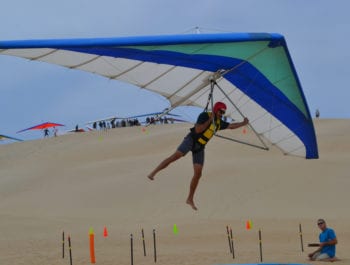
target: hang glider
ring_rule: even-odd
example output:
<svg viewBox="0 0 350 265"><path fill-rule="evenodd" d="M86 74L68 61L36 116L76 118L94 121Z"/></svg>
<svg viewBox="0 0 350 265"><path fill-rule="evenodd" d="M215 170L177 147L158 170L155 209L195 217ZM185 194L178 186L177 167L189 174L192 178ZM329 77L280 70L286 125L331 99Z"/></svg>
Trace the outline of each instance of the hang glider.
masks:
<svg viewBox="0 0 350 265"><path fill-rule="evenodd" d="M67 131L67 133L78 133L85 132L87 131L82 128L77 128L79 129L72 129ZM87 130L91 131L94 129L89 129Z"/></svg>
<svg viewBox="0 0 350 265"><path fill-rule="evenodd" d="M156 122L166 123L171 122L169 123L178 122L188 122L188 121L178 118L181 115L174 114L169 112L169 109L165 109L164 111L158 112L146 113L132 116L125 118L127 119L131 119L146 118L145 121L141 121L141 124L149 125Z"/></svg>
<svg viewBox="0 0 350 265"><path fill-rule="evenodd" d="M114 116L110 116L112 117L108 117L95 120L91 121L89 121L85 124L87 125L101 122L110 122L114 121L118 119L123 119L125 118Z"/></svg>
<svg viewBox="0 0 350 265"><path fill-rule="evenodd" d="M62 124L49 122L45 122L45 123L40 124L24 129L17 132L18 133L19 133L30 130L41 130L53 127L65 126Z"/></svg>
<svg viewBox="0 0 350 265"><path fill-rule="evenodd" d="M129 119L137 118L148 117L153 117L155 118L164 114L165 113L167 113L166 115L168 116L179 117L180 115L169 113L166 112L169 111L167 109L161 112L157 112L147 113L131 116L126 118Z"/></svg>
<svg viewBox="0 0 350 265"><path fill-rule="evenodd" d="M223 101L228 107L226 112L228 117L239 121L244 115L250 119L250 127L260 141L263 148L268 150L270 146L276 146L286 154L300 156L307 158L318 158L318 148L313 123L304 94L283 35L272 33L225 33L223 34L202 34L126 37L116 38L68 39L0 41L0 55L10 55L60 65L68 68L86 71L132 84L164 96L170 103L170 110L179 106L196 106L204 108L208 105L208 94L216 101Z"/></svg>
<svg viewBox="0 0 350 265"><path fill-rule="evenodd" d="M87 126L86 124L85 128L87 129L76 127L73 129L68 130L60 134L73 133L81 133L85 132L94 131L95 129L90 126Z"/></svg>
<svg viewBox="0 0 350 265"><path fill-rule="evenodd" d="M23 141L23 140L9 136L0 134L0 141L3 140L12 140L19 141Z"/></svg>

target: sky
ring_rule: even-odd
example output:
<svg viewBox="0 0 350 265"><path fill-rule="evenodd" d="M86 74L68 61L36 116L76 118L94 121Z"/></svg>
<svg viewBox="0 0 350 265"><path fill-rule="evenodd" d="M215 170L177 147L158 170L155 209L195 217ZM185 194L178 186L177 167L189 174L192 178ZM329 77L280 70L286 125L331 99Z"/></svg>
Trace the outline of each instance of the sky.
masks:
<svg viewBox="0 0 350 265"><path fill-rule="evenodd" d="M0 16L0 41L7 40L113 37L196 33L196 28L203 33L244 32L258 32L279 33L284 35L312 116L318 108L322 118L350 118L350 110L349 106L350 92L348 82L350 75L349 61L350 57L350 0L180 0L62 0L58 1L42 0L12 0L1 3ZM89 121L112 116L130 116L150 112L161 111L170 105L165 99L158 95L121 82L104 78L90 73L67 69L59 66L7 56L0 55L0 133L28 140L42 137L42 131L15 133L20 130L47 121L65 124L60 130L73 129L77 124L82 127ZM181 115L187 120L195 121L199 109L180 108L174 112Z"/></svg>

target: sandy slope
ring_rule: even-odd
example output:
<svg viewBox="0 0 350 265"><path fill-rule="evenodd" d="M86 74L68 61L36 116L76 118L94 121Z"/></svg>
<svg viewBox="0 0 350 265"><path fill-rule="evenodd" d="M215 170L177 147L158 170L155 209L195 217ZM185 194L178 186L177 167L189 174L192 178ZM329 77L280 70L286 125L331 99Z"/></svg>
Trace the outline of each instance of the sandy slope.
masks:
<svg viewBox="0 0 350 265"><path fill-rule="evenodd" d="M311 249L306 247L306 243L317 241L319 231L315 223L317 218L324 217L336 231L339 239L338 255L342 260L337 264L349 264L350 242L350 192L350 120L316 120L315 124L319 143L320 160L308 160L282 155L279 150L265 151L215 138L207 146L205 167L195 200L200 210L195 213L185 202L192 173L191 157L188 155L157 175L153 183L145 177L163 158L173 152L189 128L190 124L152 126L144 132L140 127L116 129L105 132L95 132L67 135L55 138L17 143L0 146L0 264L37 264L69 264L69 260L61 258L61 234L63 229L72 236L73 264L89 264L88 230L92 226L96 233L96 264L130 264L130 233L134 234L135 264L153 264L152 229L157 231L158 264L192 264L259 263L258 228L263 230L263 262L307 263L306 254ZM236 257L233 261L229 253L226 231L226 225L232 227L235 240ZM147 256L143 257L141 237L141 227L146 231ZM298 223L302 223L305 253L301 252ZM253 229L245 231L245 220L253 220ZM109 236L104 239L102 235L104 225L109 229ZM244 136L241 131L235 131L239 137L250 137L251 131ZM179 234L173 235L173 224L178 226Z"/></svg>

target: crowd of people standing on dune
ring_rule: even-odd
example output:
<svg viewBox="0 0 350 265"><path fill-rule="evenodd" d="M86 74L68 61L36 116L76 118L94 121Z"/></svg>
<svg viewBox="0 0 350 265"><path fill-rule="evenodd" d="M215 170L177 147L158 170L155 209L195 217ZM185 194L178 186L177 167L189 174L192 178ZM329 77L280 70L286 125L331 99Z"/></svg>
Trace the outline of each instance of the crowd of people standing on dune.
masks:
<svg viewBox="0 0 350 265"><path fill-rule="evenodd" d="M96 129L105 130L113 128L124 127L139 126L141 125L139 121L136 119L127 119L119 120L113 119L109 121L104 121L102 120L98 122L94 122L93 125L93 129L98 130Z"/></svg>
<svg viewBox="0 0 350 265"><path fill-rule="evenodd" d="M92 124L92 128L95 130L106 130L116 128L124 127L141 126L141 123L137 118L133 119L121 119L119 120L115 118L115 119L97 121ZM156 125L157 124L165 124L174 123L174 119L173 118L163 117L158 118L151 116L153 117L147 117L145 121L147 125L148 124ZM56 137L58 134L58 129L54 126L51 132L48 127L43 130L44 138L46 138L52 136ZM76 124L74 132L80 132L84 131L84 130L78 127L80 126Z"/></svg>
<svg viewBox="0 0 350 265"><path fill-rule="evenodd" d="M94 122L93 125L93 129L96 130L105 130L114 128L123 127L141 126L141 125L140 121L136 118L134 119L123 119L119 120L115 119L111 119L110 121L104 120L105 121L102 120L98 122ZM167 118L166 115L163 119L162 117L158 119L154 117L147 117L146 120L146 124L163 124L174 123L174 120L171 118Z"/></svg>

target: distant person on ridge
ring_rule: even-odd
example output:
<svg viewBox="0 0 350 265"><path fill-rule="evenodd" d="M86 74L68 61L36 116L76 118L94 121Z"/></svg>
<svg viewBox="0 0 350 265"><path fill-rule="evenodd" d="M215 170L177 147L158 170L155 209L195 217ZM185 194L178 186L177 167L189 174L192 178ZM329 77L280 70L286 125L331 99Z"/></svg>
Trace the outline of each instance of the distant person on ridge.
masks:
<svg viewBox="0 0 350 265"><path fill-rule="evenodd" d="M228 123L222 120L222 118L226 110L226 105L221 102L216 102L213 108L213 112L202 112L198 117L195 125L186 136L175 152L160 163L148 176L149 180L154 180L155 175L161 170L167 167L171 163L186 155L190 151L192 152L192 156L194 173L193 177L191 181L189 194L186 203L190 205L194 210L198 210L194 202L194 195L201 176L204 162L204 152L205 146L215 133L216 131L226 129L235 129L247 125L249 122L246 117L242 122L232 123Z"/></svg>
<svg viewBox="0 0 350 265"><path fill-rule="evenodd" d="M58 129L55 127L53 127L54 138L55 137L57 137Z"/></svg>
<svg viewBox="0 0 350 265"><path fill-rule="evenodd" d="M320 113L319 109L316 109L315 117L318 118L320 117Z"/></svg>
<svg viewBox="0 0 350 265"><path fill-rule="evenodd" d="M315 261L315 260L320 261L330 261L332 262L338 260L335 256L336 252L336 244L338 243L336 235L333 229L327 227L326 223L324 219L318 219L317 224L320 230L322 231L319 236L319 242L320 240L319 248L313 252L308 255L310 259L310 260Z"/></svg>
<svg viewBox="0 0 350 265"><path fill-rule="evenodd" d="M50 129L46 128L44 130L44 138L49 137L49 130Z"/></svg>

